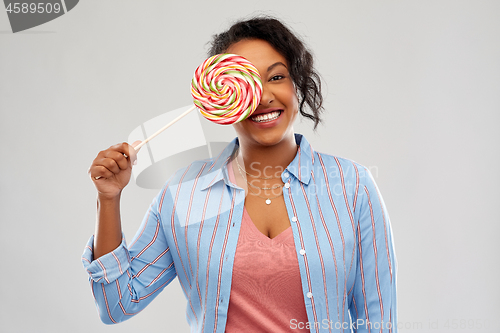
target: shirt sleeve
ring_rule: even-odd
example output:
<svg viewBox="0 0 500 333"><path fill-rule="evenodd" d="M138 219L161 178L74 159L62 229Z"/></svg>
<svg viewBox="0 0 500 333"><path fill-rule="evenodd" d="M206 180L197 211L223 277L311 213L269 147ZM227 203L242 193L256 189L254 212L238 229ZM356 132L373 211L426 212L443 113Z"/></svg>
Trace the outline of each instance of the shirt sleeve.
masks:
<svg viewBox="0 0 500 333"><path fill-rule="evenodd" d="M357 266L353 292L349 308L353 325L357 333L372 332L397 333L396 264L397 266L393 242L392 231L388 214L381 195L370 172L365 168L362 176L358 204L358 215L356 235L357 255Z"/></svg>
<svg viewBox="0 0 500 333"><path fill-rule="evenodd" d="M87 271L92 291L101 320L107 324L117 323L128 319L142 310L176 277L176 273L169 247L166 240L158 213L157 199L155 200L147 212L139 230L128 248L124 238L119 246L113 251L94 260L93 255L93 235L89 240L85 248L82 258L83 265Z"/></svg>

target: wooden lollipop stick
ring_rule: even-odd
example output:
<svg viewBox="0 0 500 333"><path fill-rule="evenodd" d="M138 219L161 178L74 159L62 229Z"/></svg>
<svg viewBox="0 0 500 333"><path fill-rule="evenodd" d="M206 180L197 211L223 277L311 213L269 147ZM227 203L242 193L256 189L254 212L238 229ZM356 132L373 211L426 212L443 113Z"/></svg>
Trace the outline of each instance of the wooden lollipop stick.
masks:
<svg viewBox="0 0 500 333"><path fill-rule="evenodd" d="M137 151L144 145L169 127L182 118L195 109L197 108L194 104L193 106L183 113L174 119L169 123L159 130L153 134L134 148L136 152Z"/></svg>

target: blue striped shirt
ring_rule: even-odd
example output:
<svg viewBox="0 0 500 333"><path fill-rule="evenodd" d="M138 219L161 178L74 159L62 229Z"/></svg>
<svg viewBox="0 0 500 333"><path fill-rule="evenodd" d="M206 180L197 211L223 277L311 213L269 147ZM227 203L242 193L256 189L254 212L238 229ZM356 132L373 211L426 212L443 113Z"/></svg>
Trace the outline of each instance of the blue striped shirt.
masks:
<svg viewBox="0 0 500 333"><path fill-rule="evenodd" d="M390 222L383 200L368 169L349 160L316 152L302 135L295 134L299 147L295 158L280 176L285 185L283 194L294 237L308 322L303 324L290 317L290 327L284 327L282 331L292 331L296 328L307 327L314 332L397 332L396 293L396 262ZM101 319L106 323L115 323L128 319L143 309L177 276L187 300L186 316L192 332L224 332L231 289L233 264L244 206L245 191L229 181L227 165L238 146L236 138L218 157L208 160L196 161L173 175L153 201L136 235L128 248L124 239L117 249L95 260L92 255L93 237L88 241L82 260L90 278L91 286Z"/></svg>

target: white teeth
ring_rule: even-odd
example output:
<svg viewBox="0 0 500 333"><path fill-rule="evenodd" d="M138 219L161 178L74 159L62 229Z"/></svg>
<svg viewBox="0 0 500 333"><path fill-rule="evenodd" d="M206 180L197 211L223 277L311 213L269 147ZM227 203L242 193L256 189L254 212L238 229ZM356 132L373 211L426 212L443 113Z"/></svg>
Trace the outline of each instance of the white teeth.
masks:
<svg viewBox="0 0 500 333"><path fill-rule="evenodd" d="M281 112L282 111L273 111L273 112L262 114L261 114L251 117L252 120L256 122L266 122L271 121L276 119L280 116Z"/></svg>

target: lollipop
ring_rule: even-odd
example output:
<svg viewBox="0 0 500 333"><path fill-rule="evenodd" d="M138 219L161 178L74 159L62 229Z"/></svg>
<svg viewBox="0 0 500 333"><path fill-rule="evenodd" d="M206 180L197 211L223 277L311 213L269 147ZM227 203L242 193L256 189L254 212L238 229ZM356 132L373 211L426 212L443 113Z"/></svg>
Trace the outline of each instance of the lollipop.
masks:
<svg viewBox="0 0 500 333"><path fill-rule="evenodd" d="M145 140L135 147L136 151L167 128L193 110L197 107L202 115L209 120L218 124L232 124L242 121L250 116L259 105L262 93L262 85L260 76L257 69L246 59L240 56L232 54L220 54L211 57L204 61L195 71L191 84L191 93L193 97L195 105L176 118Z"/></svg>
<svg viewBox="0 0 500 333"><path fill-rule="evenodd" d="M205 118L218 124L231 124L242 121L251 115L255 110L259 104L262 92L262 85L259 73L255 67L246 59L240 56L229 54L219 54L209 58L196 69L191 85L191 93L194 99L194 103Z"/></svg>

